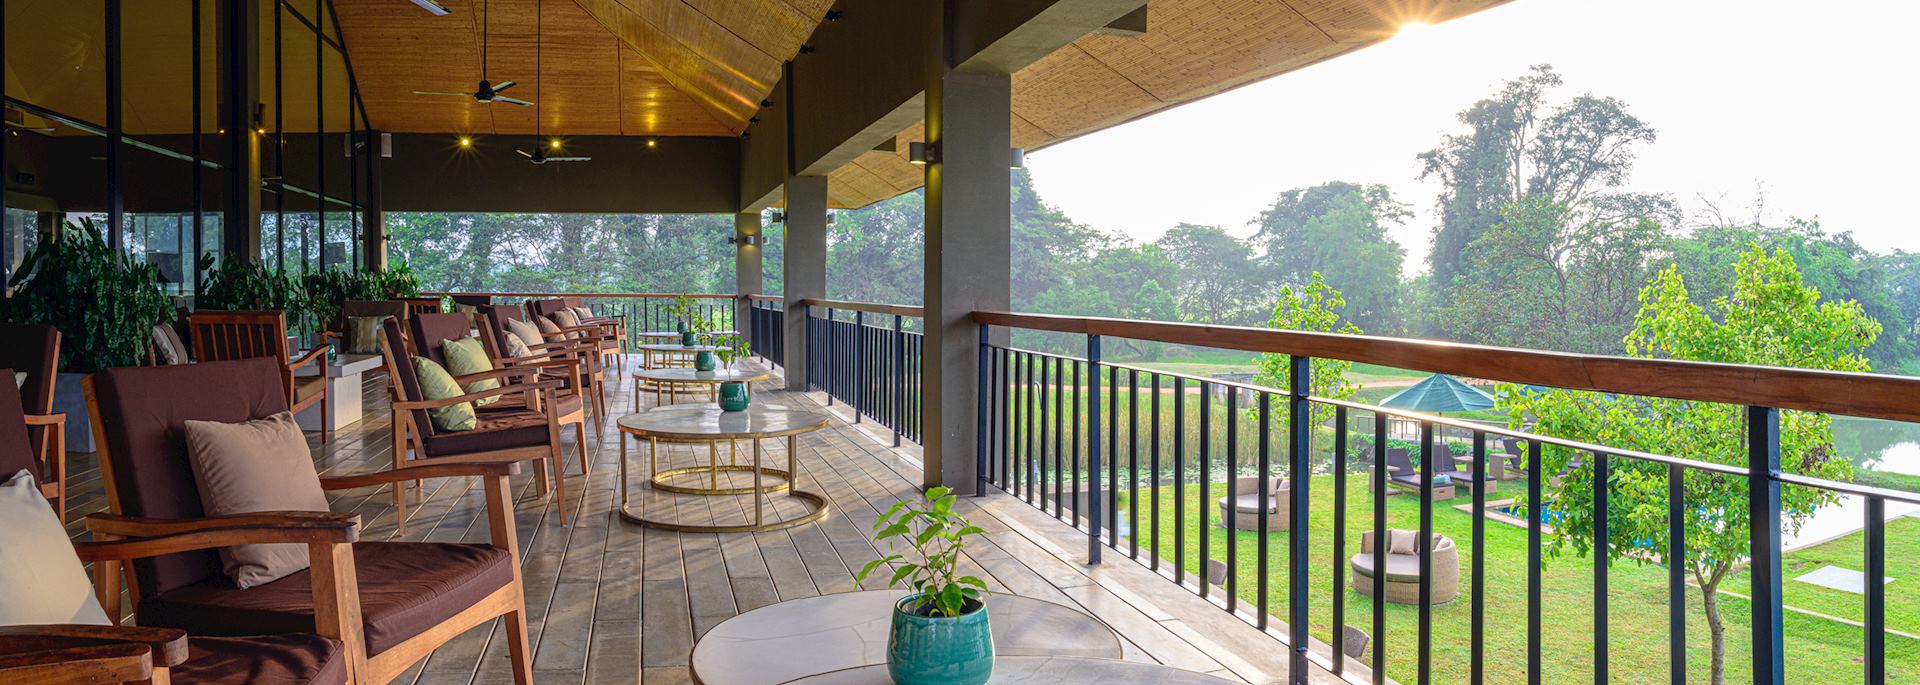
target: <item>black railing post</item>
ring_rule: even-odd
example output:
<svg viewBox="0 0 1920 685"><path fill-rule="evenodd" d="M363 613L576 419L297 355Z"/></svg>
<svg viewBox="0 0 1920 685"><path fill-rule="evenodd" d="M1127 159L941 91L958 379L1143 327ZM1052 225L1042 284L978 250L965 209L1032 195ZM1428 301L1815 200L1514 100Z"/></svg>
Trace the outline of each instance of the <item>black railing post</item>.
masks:
<svg viewBox="0 0 1920 685"><path fill-rule="evenodd" d="M903 331L903 316L894 314L893 336L895 383L892 404L893 422L892 443L895 448L901 446L902 428L907 413L905 409L907 377L906 370L905 337ZM982 390L985 390L985 375L988 326L983 324L980 328L980 361ZM985 435L984 422L984 410L978 423L980 428L978 435ZM982 463L984 463L984 452L982 452Z"/></svg>
<svg viewBox="0 0 1920 685"><path fill-rule="evenodd" d="M1684 683L1686 679L1686 618L1687 586L1685 580L1685 491L1683 466L1670 463L1668 471L1668 547L1665 554L1668 571L1669 645L1670 681Z"/></svg>
<svg viewBox="0 0 1920 685"><path fill-rule="evenodd" d="M1101 491L1100 371L1101 346L1100 335L1087 336L1088 382L1088 481L1089 533L1089 564L1097 564L1101 561L1100 538L1102 521L1103 497Z"/></svg>
<svg viewBox="0 0 1920 685"><path fill-rule="evenodd" d="M976 497L984 496L987 471L987 447L988 435L987 422L989 394L988 368L989 348L989 325L979 323L977 376L978 382L976 413ZM895 321L896 349L897 359L904 361L899 334L901 318L896 314ZM900 435L899 424L896 420L893 436L895 446L899 445ZM901 380L904 385L904 366L902 365Z"/></svg>
<svg viewBox="0 0 1920 685"><path fill-rule="evenodd" d="M859 424L868 407L864 393L866 368L864 311L856 310L850 347L851 366L854 374L853 379L846 391L850 397L849 402L853 409L854 423Z"/></svg>
<svg viewBox="0 0 1920 685"><path fill-rule="evenodd" d="M1307 605L1309 577L1309 492L1312 425L1310 397L1312 357L1291 355L1290 360L1289 397L1289 475L1291 490L1288 516L1289 528L1289 627L1291 648L1290 681L1298 685L1308 683L1308 609ZM1345 626L1332 626L1334 634L1340 633Z"/></svg>
<svg viewBox="0 0 1920 685"><path fill-rule="evenodd" d="M1878 496L1869 495L1867 499L1865 530L1865 585L1866 599L1864 667L1867 683L1885 683L1885 546L1885 500Z"/></svg>
<svg viewBox="0 0 1920 685"><path fill-rule="evenodd" d="M1751 615L1753 660L1752 677L1755 685L1784 685L1784 659L1781 548L1782 511L1779 476L1781 454L1779 409L1751 405L1747 411L1749 464L1749 488ZM1878 580L1869 578L1868 584Z"/></svg>

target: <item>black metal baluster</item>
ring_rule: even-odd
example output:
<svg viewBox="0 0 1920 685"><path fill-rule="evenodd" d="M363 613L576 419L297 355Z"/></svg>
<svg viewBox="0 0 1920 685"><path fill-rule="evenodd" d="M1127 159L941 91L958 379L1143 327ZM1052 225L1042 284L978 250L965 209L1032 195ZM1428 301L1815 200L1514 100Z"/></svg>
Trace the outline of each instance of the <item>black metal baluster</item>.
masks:
<svg viewBox="0 0 1920 685"><path fill-rule="evenodd" d="M1208 568L1211 560L1210 533L1212 514L1207 502L1211 497L1211 433L1210 384L1202 379L1199 383L1199 396L1197 407L1199 413L1198 460L1198 484L1200 489L1198 537L1200 585L1200 597L1208 597L1212 584Z"/></svg>
<svg viewBox="0 0 1920 685"><path fill-rule="evenodd" d="M1024 448L1023 459L1019 476L1023 485L1024 499L1029 503L1033 503L1034 489L1033 481L1035 457L1036 402L1035 385L1035 361L1033 352L1023 353L1024 361L1023 391L1026 397L1022 408L1025 424L1023 432Z"/></svg>
<svg viewBox="0 0 1920 685"><path fill-rule="evenodd" d="M1056 519L1062 518L1062 499L1064 492L1064 479L1066 475L1064 465L1067 457L1064 451L1065 416L1069 408L1065 384L1065 370L1068 360L1064 357L1054 357L1054 386L1053 390L1055 413L1053 421L1054 429L1054 476L1053 485L1054 515ZM1077 407L1072 409L1077 413Z"/></svg>
<svg viewBox="0 0 1920 685"><path fill-rule="evenodd" d="M1289 528L1289 623L1291 652L1290 673L1293 684L1304 685L1308 682L1308 646L1309 640L1308 603L1311 470L1311 441L1313 426L1310 401L1312 357L1293 355L1289 357L1289 478L1291 482L1288 516ZM1336 624L1332 630L1338 634L1344 627ZM1263 419L1263 432L1270 421ZM1263 482L1263 492L1272 490ZM1263 438L1263 450L1268 441Z"/></svg>
<svg viewBox="0 0 1920 685"><path fill-rule="evenodd" d="M1117 549L1118 545L1119 514L1118 509L1120 485L1118 424L1120 387L1119 380L1119 368L1115 366L1108 369L1108 407L1106 432L1108 452L1107 456L1108 472L1106 511L1109 540L1108 545Z"/></svg>
<svg viewBox="0 0 1920 685"><path fill-rule="evenodd" d="M1752 673L1754 685L1784 685L1784 659L1781 548L1782 515L1779 477L1780 469L1780 411L1772 408L1753 406L1747 410L1748 436L1750 552L1749 576L1751 585Z"/></svg>
<svg viewBox="0 0 1920 685"><path fill-rule="evenodd" d="M1089 399L1088 438L1089 448L1088 452L1089 470L1088 484L1089 522L1089 564L1099 564L1101 559L1099 540L1101 520L1102 495L1100 491L1100 439L1098 427L1100 423L1099 401L1100 397L1099 370L1101 354L1099 335L1089 335L1087 341Z"/></svg>
<svg viewBox="0 0 1920 685"><path fill-rule="evenodd" d="M1045 499L1047 490L1044 478L1046 474L1050 405L1048 394L1048 358L1041 355L1038 360L1038 424L1037 429L1038 459L1035 463L1033 478L1037 481L1040 499L1034 502L1043 512L1046 508Z"/></svg>
<svg viewBox="0 0 1920 685"><path fill-rule="evenodd" d="M1865 646L1864 654L1865 682L1875 685L1885 682L1885 601L1884 593L1885 563L1885 500L1878 496L1868 494L1867 499L1864 546L1865 558L1865 624L1864 628Z"/></svg>
<svg viewBox="0 0 1920 685"><path fill-rule="evenodd" d="M1002 426L1000 433L1000 485L1003 491L1012 494L1013 446L1011 433L1014 425L1014 416L1012 406L1017 398L1013 383L1012 352L1007 348L998 349L1000 359L999 368L1000 379L996 382L1004 398L1001 404L999 419Z"/></svg>
<svg viewBox="0 0 1920 685"><path fill-rule="evenodd" d="M1486 558L1485 553L1486 461L1486 434L1480 430L1472 433L1473 462L1472 467L1472 549L1473 565L1471 571L1470 596L1471 606L1470 685L1481 685L1484 681L1485 583Z"/></svg>
<svg viewBox="0 0 1920 685"><path fill-rule="evenodd" d="M894 318L893 339L895 377L891 410L893 418L893 446L898 447L901 443L904 423L907 415L906 402L908 378L906 372L906 337L903 331L903 316L895 314ZM983 349L987 342L985 326L982 326L982 341Z"/></svg>
<svg viewBox="0 0 1920 685"><path fill-rule="evenodd" d="M1670 464L1668 468L1668 543L1665 562L1668 568L1668 586L1670 682L1684 684L1686 680L1686 613L1687 587L1685 581L1685 517L1684 470L1679 464Z"/></svg>
<svg viewBox="0 0 1920 685"><path fill-rule="evenodd" d="M990 326L982 323L978 328L977 377L978 382L976 416L976 472L975 497L983 497L988 472L987 449L990 440L988 424L990 388L989 383L989 350ZM895 447L899 444L900 432L896 422L893 434ZM900 317L896 316L896 332ZM896 338L896 351L899 342Z"/></svg>
<svg viewBox="0 0 1920 685"><path fill-rule="evenodd" d="M1151 487L1150 492L1150 568L1155 571L1159 571L1160 552L1161 476L1160 465L1161 443L1160 408L1161 404L1160 381L1160 374L1153 372L1150 376L1151 386L1150 439L1149 478Z"/></svg>
<svg viewBox="0 0 1920 685"><path fill-rule="evenodd" d="M1128 531L1129 557L1137 560L1139 555L1139 542L1138 461L1139 451L1137 441L1139 404L1138 400L1139 374L1137 369L1129 369L1128 396L1128 430L1127 443L1129 522Z"/></svg>
<svg viewBox="0 0 1920 685"><path fill-rule="evenodd" d="M1372 551L1375 571L1372 575L1372 622L1374 657L1371 666L1373 685L1384 685L1386 681L1385 582L1384 564L1389 548L1389 535L1387 527L1387 514L1388 468L1386 460L1388 441L1389 416L1376 412L1374 418L1373 464L1370 487L1373 495L1373 517L1374 545ZM1533 610L1533 615L1538 617L1537 605ZM1533 550L1537 554L1537 538Z"/></svg>
<svg viewBox="0 0 1920 685"><path fill-rule="evenodd" d="M1070 413L1070 422L1072 465L1071 499L1072 518L1073 526L1080 527L1082 518L1081 495L1081 484L1084 472L1082 468L1083 460L1081 449L1081 416L1083 412L1081 378L1082 362L1075 361L1070 363L1072 374L1071 388L1073 409Z"/></svg>
<svg viewBox="0 0 1920 685"><path fill-rule="evenodd" d="M1433 527L1432 506L1434 494L1434 479L1437 469L1434 457L1434 424L1425 420L1420 420L1420 481L1419 493L1420 505L1418 546L1420 553L1418 557L1419 581L1417 589L1418 609L1418 648L1417 681L1418 685L1426 685L1431 682L1432 596L1432 544ZM1384 557L1377 557L1380 561L1376 575L1384 575Z"/></svg>
<svg viewBox="0 0 1920 685"><path fill-rule="evenodd" d="M1256 548L1256 594L1257 598L1256 627L1263 631L1268 627L1268 617L1271 610L1269 595L1270 557L1271 552L1269 542L1272 489L1268 484L1272 477L1271 458L1271 394L1262 391L1256 393L1256 418L1257 422L1256 473L1254 477L1257 489ZM1237 498L1240 489L1236 479L1227 494L1234 520L1232 528L1236 537L1239 532ZM1296 530L1291 534L1296 537L1300 532Z"/></svg>
<svg viewBox="0 0 1920 685"><path fill-rule="evenodd" d="M1542 681L1542 561L1544 504L1543 499L1543 481L1549 477L1543 459L1543 446L1538 440L1529 440L1527 461L1529 477L1527 498L1528 558L1527 602L1528 610L1527 673L1529 685L1539 685Z"/></svg>
<svg viewBox="0 0 1920 685"><path fill-rule="evenodd" d="M1228 498L1236 491L1238 475L1238 403L1239 387L1226 385L1226 456L1223 460L1227 483L1226 490ZM1230 612L1235 611L1238 603L1237 594L1237 546L1238 530L1230 509L1220 512L1227 545L1226 609ZM1210 493L1202 502L1212 500Z"/></svg>
<svg viewBox="0 0 1920 685"><path fill-rule="evenodd" d="M1174 513L1175 558L1174 571L1176 584L1184 584L1185 568L1184 534L1185 524L1185 442L1184 433L1186 415L1185 406L1184 377L1174 376L1173 381L1174 409L1173 443Z"/></svg>
<svg viewBox="0 0 1920 685"><path fill-rule="evenodd" d="M1346 571L1344 564L1347 558L1345 548L1347 492L1346 493L1348 426L1348 409L1344 406L1335 406L1334 441L1331 466L1333 473L1333 571L1331 575L1334 585L1331 602L1332 672L1337 676L1344 673Z"/></svg>
<svg viewBox="0 0 1920 685"><path fill-rule="evenodd" d="M1596 452L1592 454L1594 461L1593 471L1594 505L1594 559L1594 682L1598 685L1606 685L1608 676L1608 573L1610 545L1610 525L1609 496L1610 465L1608 455Z"/></svg>

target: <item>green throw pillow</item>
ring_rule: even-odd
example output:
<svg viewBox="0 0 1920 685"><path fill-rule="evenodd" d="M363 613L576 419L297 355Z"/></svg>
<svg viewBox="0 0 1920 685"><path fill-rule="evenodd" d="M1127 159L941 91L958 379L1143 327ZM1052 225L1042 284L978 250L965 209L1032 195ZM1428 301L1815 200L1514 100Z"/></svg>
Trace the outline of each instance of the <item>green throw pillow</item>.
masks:
<svg viewBox="0 0 1920 685"><path fill-rule="evenodd" d="M468 336L455 340L443 340L442 345L443 355L447 362L447 371L455 377L495 370L481 342L476 337ZM464 384L463 388L465 392L470 394L498 388L500 384L497 379L489 378ZM497 401L501 398L497 396L473 401L474 406L487 406Z"/></svg>
<svg viewBox="0 0 1920 685"><path fill-rule="evenodd" d="M465 392L448 372L439 364L427 358L414 356L412 361L425 400L438 400L460 396ZM474 430L478 421L471 402L462 402L428 410L434 427L453 432Z"/></svg>

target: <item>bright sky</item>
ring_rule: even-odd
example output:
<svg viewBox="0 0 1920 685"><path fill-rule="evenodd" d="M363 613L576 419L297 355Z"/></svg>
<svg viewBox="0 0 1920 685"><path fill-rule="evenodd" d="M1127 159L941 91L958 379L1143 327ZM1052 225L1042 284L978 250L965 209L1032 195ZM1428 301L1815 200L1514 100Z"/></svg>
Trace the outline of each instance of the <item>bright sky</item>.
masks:
<svg viewBox="0 0 1920 685"><path fill-rule="evenodd" d="M1920 1L1826 0L1814 3L1773 0L1517 0L1465 18L1403 34L1376 46L1034 153L1027 158L1038 192L1076 221L1150 242L1180 221L1223 226L1239 235L1279 191L1334 180L1387 184L1418 213L1393 235L1409 252L1408 271L1424 271L1439 184L1419 181L1416 154L1435 146L1444 133L1462 131L1454 115L1537 63L1552 63L1567 82L1554 96L1562 100L1584 92L1620 98L1659 133L1657 142L1643 148L1630 186L1636 190L1670 193L1695 215L1714 202L1731 217L1748 218L1764 194L1764 218L1817 217L1829 232L1850 230L1871 250L1920 250L1920 226L1912 199L1920 189L1920 91L1913 70L1920 65Z"/></svg>

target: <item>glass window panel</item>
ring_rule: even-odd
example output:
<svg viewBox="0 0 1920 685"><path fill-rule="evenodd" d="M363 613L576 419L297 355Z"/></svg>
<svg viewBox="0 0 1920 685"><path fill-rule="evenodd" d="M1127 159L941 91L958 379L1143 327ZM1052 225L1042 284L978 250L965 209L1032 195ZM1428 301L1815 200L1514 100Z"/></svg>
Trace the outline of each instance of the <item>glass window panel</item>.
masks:
<svg viewBox="0 0 1920 685"><path fill-rule="evenodd" d="M28 209L5 207L4 212L4 227L0 229L0 292L11 294L11 287L6 286L20 266L26 254L35 248L39 241L39 213Z"/></svg>
<svg viewBox="0 0 1920 685"><path fill-rule="evenodd" d="M324 219L324 234L323 259L324 269L332 271L355 271L354 254L355 241L352 208L342 203L328 202Z"/></svg>
<svg viewBox="0 0 1920 685"><path fill-rule="evenodd" d="M128 141L122 146L123 168L124 244L134 258L157 266L170 294L187 294L192 292L195 254L193 219L196 208L193 202L193 163Z"/></svg>
<svg viewBox="0 0 1920 685"><path fill-rule="evenodd" d="M18 0L4 3L6 94L7 96L102 127L106 120L106 49L104 0L42 0L30 2Z"/></svg>
<svg viewBox="0 0 1920 685"><path fill-rule="evenodd" d="M99 229L106 230L104 215L108 208L106 188L107 164L107 139L88 130L74 127L58 117L43 117L7 106L4 115L7 120L21 123L8 132L4 177L9 181L5 198L5 207L46 214L44 221L55 222L64 214L99 214Z"/></svg>
<svg viewBox="0 0 1920 685"><path fill-rule="evenodd" d="M192 155L194 50L193 0L140 0L120 3L121 27L120 43L122 126L125 135L139 138L149 144Z"/></svg>

